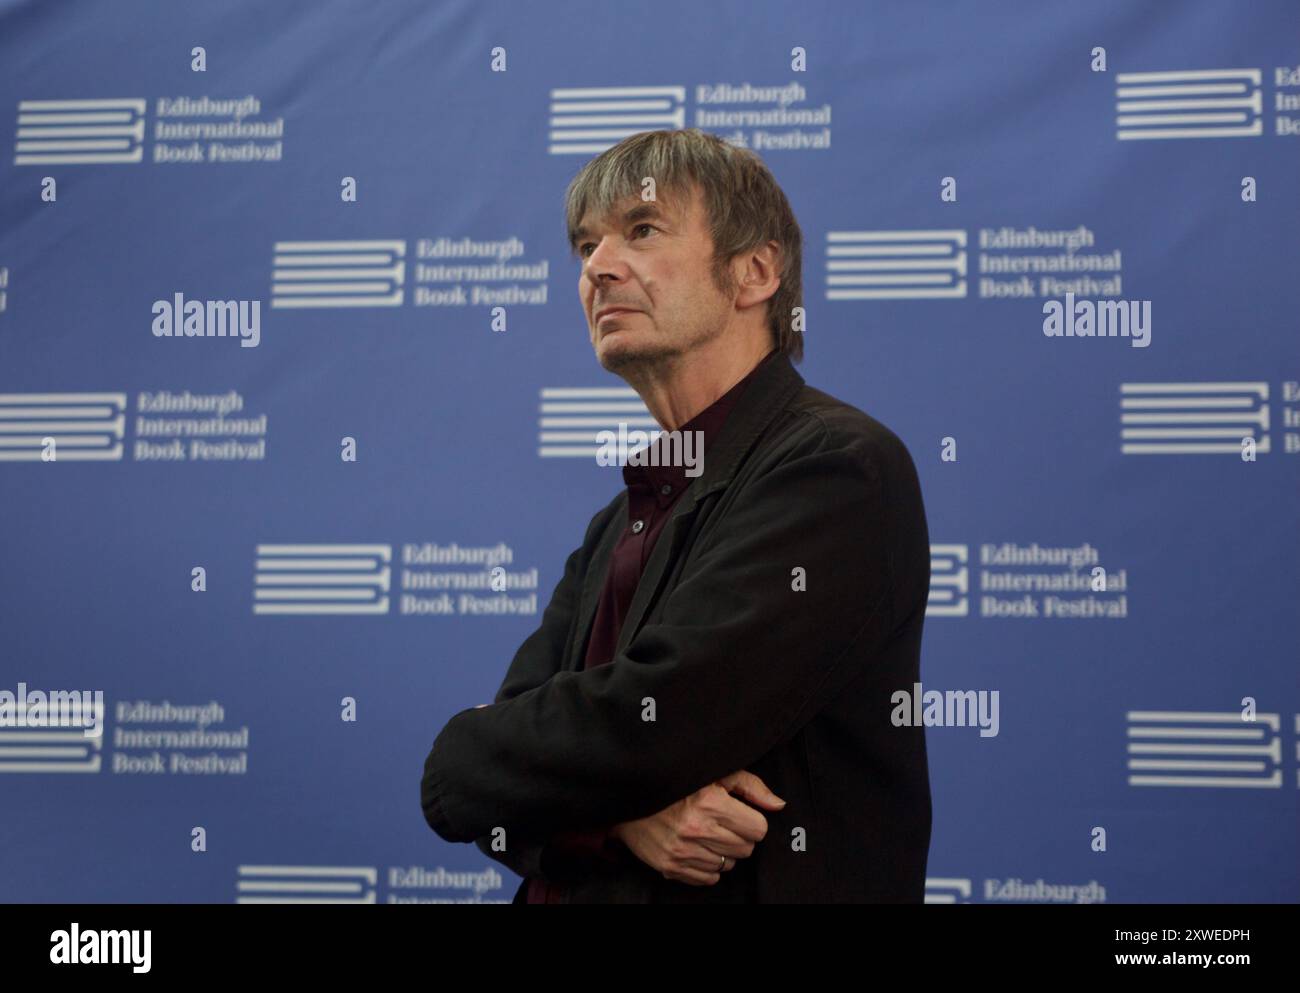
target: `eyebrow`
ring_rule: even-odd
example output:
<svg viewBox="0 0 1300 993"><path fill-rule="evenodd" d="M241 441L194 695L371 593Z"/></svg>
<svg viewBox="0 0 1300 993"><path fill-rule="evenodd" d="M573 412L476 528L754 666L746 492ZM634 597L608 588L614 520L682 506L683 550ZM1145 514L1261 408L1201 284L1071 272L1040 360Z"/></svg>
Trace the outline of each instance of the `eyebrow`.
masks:
<svg viewBox="0 0 1300 993"><path fill-rule="evenodd" d="M624 213L621 222L624 227L635 222L650 219L666 221L668 217L653 203L642 203L631 208ZM570 246L571 254L576 255L580 244L591 232L586 226L579 226L573 233Z"/></svg>

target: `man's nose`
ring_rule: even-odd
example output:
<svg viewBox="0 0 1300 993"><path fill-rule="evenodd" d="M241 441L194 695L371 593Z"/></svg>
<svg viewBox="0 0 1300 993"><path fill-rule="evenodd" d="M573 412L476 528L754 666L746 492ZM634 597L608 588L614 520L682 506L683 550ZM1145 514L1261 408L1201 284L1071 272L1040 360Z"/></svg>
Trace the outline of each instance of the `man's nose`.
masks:
<svg viewBox="0 0 1300 993"><path fill-rule="evenodd" d="M618 253L608 239L603 239L587 258L584 271L586 276L594 283L621 278L623 265Z"/></svg>

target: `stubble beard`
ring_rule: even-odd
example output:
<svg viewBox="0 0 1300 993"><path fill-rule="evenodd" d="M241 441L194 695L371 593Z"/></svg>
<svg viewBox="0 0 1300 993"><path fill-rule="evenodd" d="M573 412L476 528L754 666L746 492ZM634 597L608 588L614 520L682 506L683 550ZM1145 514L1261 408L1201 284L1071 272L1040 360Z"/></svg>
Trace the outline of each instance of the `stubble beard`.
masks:
<svg viewBox="0 0 1300 993"><path fill-rule="evenodd" d="M599 360L603 368L623 379L635 388L663 377L665 371L685 360L691 351L721 336L722 328L715 318L693 328L685 341L659 336L640 342L636 348L615 347L607 353L598 352Z"/></svg>

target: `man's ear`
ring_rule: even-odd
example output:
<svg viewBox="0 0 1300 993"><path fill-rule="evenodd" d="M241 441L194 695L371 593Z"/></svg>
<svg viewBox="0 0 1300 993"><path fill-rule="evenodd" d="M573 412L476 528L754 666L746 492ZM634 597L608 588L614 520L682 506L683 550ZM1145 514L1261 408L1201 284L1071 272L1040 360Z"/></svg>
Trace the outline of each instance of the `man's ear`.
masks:
<svg viewBox="0 0 1300 993"><path fill-rule="evenodd" d="M744 257L743 270L739 280L740 295L747 306L767 299L773 295L779 287L782 256L779 244L773 239Z"/></svg>

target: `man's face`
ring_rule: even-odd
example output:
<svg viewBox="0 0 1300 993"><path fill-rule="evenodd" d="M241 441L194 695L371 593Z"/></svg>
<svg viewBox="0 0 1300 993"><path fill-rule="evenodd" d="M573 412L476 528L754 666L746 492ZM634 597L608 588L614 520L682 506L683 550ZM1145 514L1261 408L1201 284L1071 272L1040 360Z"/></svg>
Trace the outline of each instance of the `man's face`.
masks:
<svg viewBox="0 0 1300 993"><path fill-rule="evenodd" d="M667 357L683 355L721 335L734 315L734 295L724 295L711 277L713 245L696 187L687 202L679 196L646 202L634 195L621 202L604 218L583 217L577 247L580 264L579 292L596 358L607 371L618 373L639 365L655 365ZM598 311L618 307L630 309L597 319Z"/></svg>

